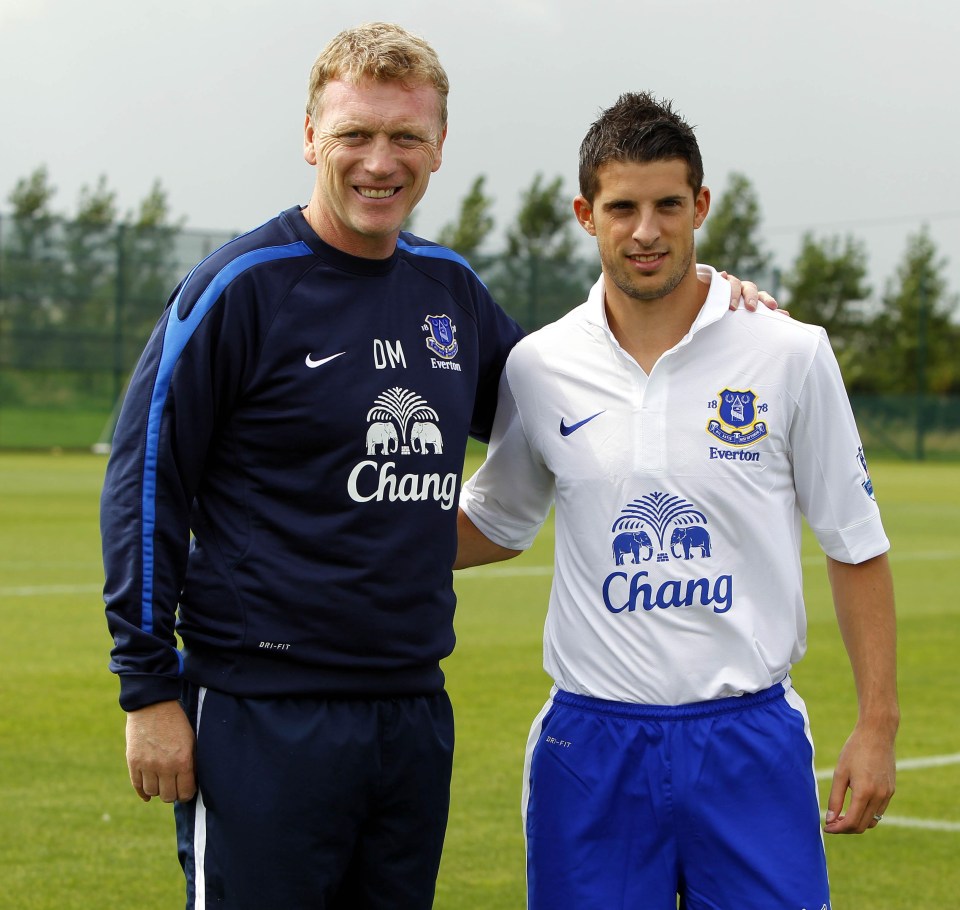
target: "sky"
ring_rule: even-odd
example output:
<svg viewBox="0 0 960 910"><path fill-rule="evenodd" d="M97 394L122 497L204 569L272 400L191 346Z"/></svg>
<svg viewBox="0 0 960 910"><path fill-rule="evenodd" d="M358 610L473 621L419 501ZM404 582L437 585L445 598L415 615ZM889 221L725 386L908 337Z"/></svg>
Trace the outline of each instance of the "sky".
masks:
<svg viewBox="0 0 960 910"><path fill-rule="evenodd" d="M105 175L122 213L134 211L159 177L174 213L190 228L240 232L309 197L314 173L301 157L306 80L315 57L334 33L365 21L394 20L433 44L451 79L449 130L443 162L418 210L414 231L429 238L453 218L476 175L485 174L500 237L536 173L563 179L565 193L574 198L578 144L592 121L623 92L645 90L668 99L696 129L705 163L705 180L717 200L732 172L745 173L758 194L763 216L761 237L780 269L789 270L808 231L818 238L852 235L864 244L876 293L894 275L910 236L926 225L947 265L949 290L960 293L960 118L958 114L960 6L943 0L673 0L653 4L644 0L486 0L481 4L449 0L312 0L0 0L0 212L10 212L8 196L18 180L44 164L57 191L52 208L70 216L82 189Z"/></svg>

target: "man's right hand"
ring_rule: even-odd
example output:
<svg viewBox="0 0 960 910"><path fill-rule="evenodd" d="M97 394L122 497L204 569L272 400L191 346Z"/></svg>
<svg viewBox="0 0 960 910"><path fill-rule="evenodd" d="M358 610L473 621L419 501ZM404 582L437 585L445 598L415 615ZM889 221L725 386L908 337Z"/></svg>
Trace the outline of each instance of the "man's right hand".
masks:
<svg viewBox="0 0 960 910"><path fill-rule="evenodd" d="M167 701L154 704L127 714L126 731L126 756L131 782L141 799L146 802L155 796L168 803L191 800L196 793L194 765L195 734L179 702Z"/></svg>

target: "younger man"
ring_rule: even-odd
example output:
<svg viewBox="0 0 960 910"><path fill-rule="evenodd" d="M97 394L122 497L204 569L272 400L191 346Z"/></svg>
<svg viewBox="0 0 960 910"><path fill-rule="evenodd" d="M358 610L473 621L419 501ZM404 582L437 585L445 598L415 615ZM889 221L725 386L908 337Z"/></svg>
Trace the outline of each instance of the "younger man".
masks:
<svg viewBox="0 0 960 910"><path fill-rule="evenodd" d="M828 907L830 903L807 714L788 676L806 645L799 548L803 513L823 548L859 701L858 721L839 758L827 809L827 833L861 832L879 822L894 791L894 738L898 723L893 595L884 535L856 425L824 330L762 312L756 318L728 312L726 280L695 262L694 233L708 214L710 200L695 135L668 104L630 93L601 115L582 143L576 218L598 242L603 272L586 303L514 347L504 371L488 459L462 492L458 567L508 558L528 546L556 500L555 575L545 629L545 667L556 682L530 733L523 792L530 910L554 907L661 910L717 908Z"/></svg>

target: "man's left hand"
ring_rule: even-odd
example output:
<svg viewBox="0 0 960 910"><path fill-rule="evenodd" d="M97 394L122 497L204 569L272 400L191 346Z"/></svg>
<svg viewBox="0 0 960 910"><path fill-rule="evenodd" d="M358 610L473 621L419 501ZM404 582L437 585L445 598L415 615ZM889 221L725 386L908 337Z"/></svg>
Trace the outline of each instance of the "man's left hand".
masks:
<svg viewBox="0 0 960 910"><path fill-rule="evenodd" d="M895 790L895 764L893 738L863 730L858 725L841 751L834 774L828 801L824 831L829 834L861 833L878 825ZM845 810L844 803L848 796L850 801Z"/></svg>
<svg viewBox="0 0 960 910"><path fill-rule="evenodd" d="M731 286L730 310L736 310L742 301L747 310L755 311L759 303L763 303L768 309L778 310L778 304L775 298L765 291L760 291L755 283L748 281L743 281L721 270L720 275L728 280ZM786 311L781 311L786 315Z"/></svg>

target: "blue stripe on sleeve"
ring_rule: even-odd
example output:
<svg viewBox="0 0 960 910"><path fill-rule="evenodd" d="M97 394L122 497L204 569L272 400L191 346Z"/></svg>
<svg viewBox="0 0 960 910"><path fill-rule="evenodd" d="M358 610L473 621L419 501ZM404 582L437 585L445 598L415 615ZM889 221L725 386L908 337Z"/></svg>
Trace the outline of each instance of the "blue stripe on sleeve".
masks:
<svg viewBox="0 0 960 910"><path fill-rule="evenodd" d="M473 274L484 287L485 285L468 261L460 254L446 247L434 245L412 245L401 236L398 240L398 248L413 255L425 258L441 259L457 263L463 266Z"/></svg>
<svg viewBox="0 0 960 910"><path fill-rule="evenodd" d="M189 285L189 279L169 309L160 362L153 389L148 415L142 489L142 602L141 628L152 634L154 622L153 609L154 537L156 521L157 468L161 420L174 369L181 353L205 316L215 304L228 285L247 269L274 260L313 255L310 248L303 240L284 246L262 248L245 253L230 262L212 279L184 320L178 318L178 305L184 289Z"/></svg>

